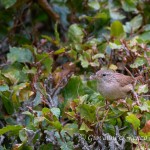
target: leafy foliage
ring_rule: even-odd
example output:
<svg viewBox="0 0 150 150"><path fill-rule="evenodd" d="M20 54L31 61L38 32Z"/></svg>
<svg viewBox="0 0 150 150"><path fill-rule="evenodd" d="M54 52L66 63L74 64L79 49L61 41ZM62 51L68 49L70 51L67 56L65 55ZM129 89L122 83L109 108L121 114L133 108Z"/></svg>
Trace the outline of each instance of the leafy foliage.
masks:
<svg viewBox="0 0 150 150"><path fill-rule="evenodd" d="M148 1L132 0L113 1L87 0L60 0L62 1L54 0L49 1L43 0L34 1L24 0L7 0L1 1L0 6L1 10L0 15L1 20L0 41L1 54L0 57L1 68L0 73L0 106L1 110L0 117L0 149L11 149L15 150L32 149L46 150L59 149L65 150L80 149L86 150L95 149L148 149L150 140L150 79L150 37L150 10ZM93 80L89 81L89 76L93 73L100 69L110 69L136 77L140 77L140 81L135 84L135 91L138 95L140 105L134 105L134 98L126 98L124 102L115 101L111 103L108 108L105 105L105 100L97 90L97 82Z"/></svg>

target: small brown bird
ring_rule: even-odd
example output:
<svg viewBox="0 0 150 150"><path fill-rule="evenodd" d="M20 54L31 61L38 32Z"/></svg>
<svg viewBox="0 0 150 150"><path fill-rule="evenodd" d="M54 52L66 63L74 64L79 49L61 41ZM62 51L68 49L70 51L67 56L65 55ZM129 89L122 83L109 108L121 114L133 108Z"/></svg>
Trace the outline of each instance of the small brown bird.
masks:
<svg viewBox="0 0 150 150"><path fill-rule="evenodd" d="M97 84L97 88L101 95L109 101L115 101L113 100L123 99L127 97L132 93L132 94L135 93L134 90L134 83L137 81L133 77L124 75L123 74L114 72L109 70L101 70L97 72L96 75L89 77L92 79L96 79L98 81ZM138 100L137 96L133 95L137 98L135 99Z"/></svg>

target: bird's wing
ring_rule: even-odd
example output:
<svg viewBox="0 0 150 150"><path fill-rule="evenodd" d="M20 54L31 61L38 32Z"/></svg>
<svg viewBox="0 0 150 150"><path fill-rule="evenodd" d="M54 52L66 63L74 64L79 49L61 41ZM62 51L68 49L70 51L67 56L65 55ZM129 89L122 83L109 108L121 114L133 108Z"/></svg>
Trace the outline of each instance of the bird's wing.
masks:
<svg viewBox="0 0 150 150"><path fill-rule="evenodd" d="M120 84L122 87L123 87L129 84L134 84L135 81L134 78L133 78L129 76L123 75L119 73L116 73L116 79Z"/></svg>

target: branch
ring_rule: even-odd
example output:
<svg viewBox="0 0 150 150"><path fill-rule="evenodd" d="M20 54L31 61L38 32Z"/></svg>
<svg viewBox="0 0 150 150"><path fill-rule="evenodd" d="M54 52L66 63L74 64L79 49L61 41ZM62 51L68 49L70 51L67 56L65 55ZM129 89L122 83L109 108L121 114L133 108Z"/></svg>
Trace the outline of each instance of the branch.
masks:
<svg viewBox="0 0 150 150"><path fill-rule="evenodd" d="M42 7L42 9L46 11L51 18L55 21L58 21L60 17L59 16L57 13L53 12L53 11L51 7L47 1L48 0L38 0L38 4Z"/></svg>

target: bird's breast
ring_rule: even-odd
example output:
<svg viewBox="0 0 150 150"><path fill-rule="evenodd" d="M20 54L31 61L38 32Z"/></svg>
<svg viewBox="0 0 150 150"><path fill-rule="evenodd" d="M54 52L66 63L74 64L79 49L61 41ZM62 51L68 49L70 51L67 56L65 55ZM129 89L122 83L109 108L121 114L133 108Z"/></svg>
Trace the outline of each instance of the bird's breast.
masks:
<svg viewBox="0 0 150 150"><path fill-rule="evenodd" d="M109 100L113 100L125 98L130 90L130 88L128 87L122 87L117 83L113 82L115 83L110 83L110 82L108 83L104 82L106 83L101 83L99 82L97 86L98 90L102 96Z"/></svg>

